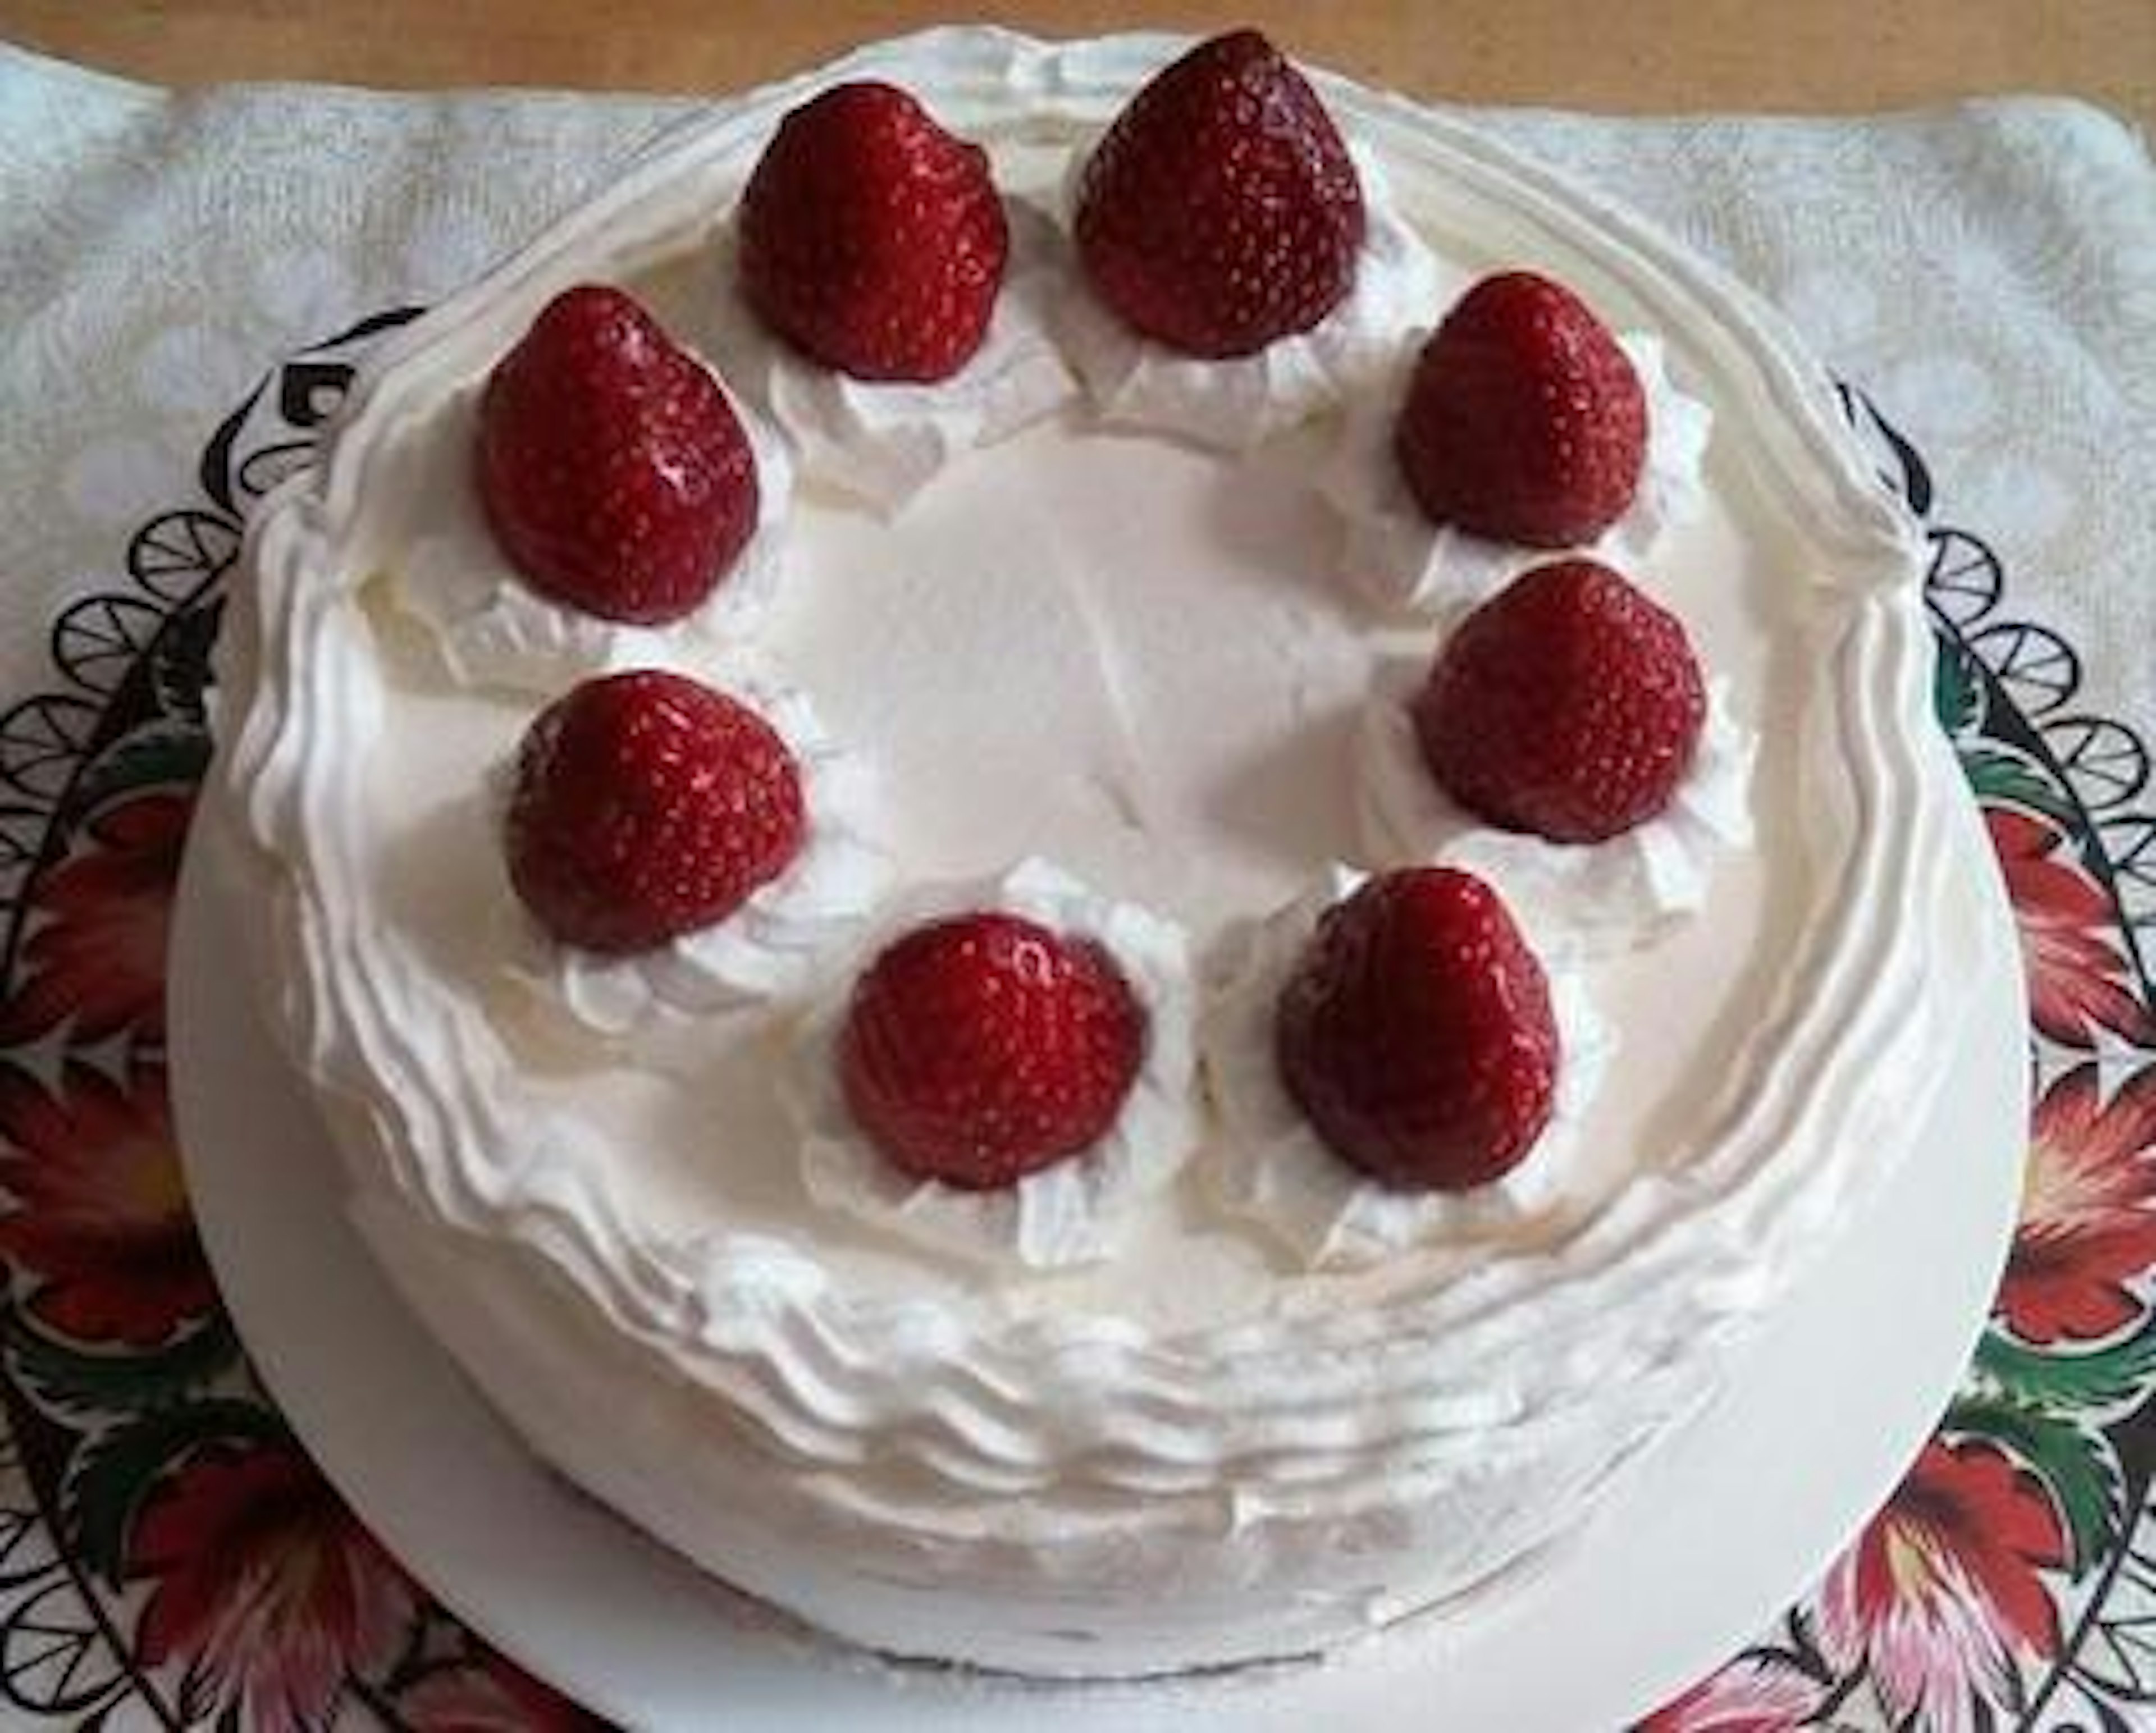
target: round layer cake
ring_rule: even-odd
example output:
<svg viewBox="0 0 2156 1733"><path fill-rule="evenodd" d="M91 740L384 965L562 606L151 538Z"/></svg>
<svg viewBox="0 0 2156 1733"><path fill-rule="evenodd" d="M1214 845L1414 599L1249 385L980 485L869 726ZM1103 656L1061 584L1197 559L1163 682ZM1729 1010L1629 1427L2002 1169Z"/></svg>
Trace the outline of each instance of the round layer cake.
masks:
<svg viewBox="0 0 2156 1733"><path fill-rule="evenodd" d="M1948 872L1913 536L1840 433L1825 382L1743 291L1620 213L1444 116L1317 75L1358 172L1365 215L1351 294L1315 328L1235 359L1198 361L1136 334L1096 301L1070 240L1074 184L1104 127L1181 44L1147 37L1051 46L988 30L891 44L724 108L666 142L517 258L384 344L311 470L265 505L227 618L211 835L259 944L260 977L334 1132L354 1218L407 1301L540 1458L710 1572L875 1651L1046 1674L1137 1675L1320 1652L1488 1581L1581 1520L1628 1461L1712 1395L1727 1356L1897 1161L1960 1013L1925 991L1928 961L1974 919ZM1543 556L1428 524L1394 469L1389 433L1421 341L1471 281L1514 267L1559 276L1609 320L1644 385L1650 432L1637 497L1594 548L1685 623L1709 693L1700 748L1666 813L1608 843L1552 844L1476 821L1435 794L1415 753L1413 690L1458 618ZM1517 1169L1471 1190L1401 1192L1340 1162L1301 1120L1273 1064L1272 1005L1322 913L1367 874L1440 861L1501 890L1548 972L1560 1054L1550 1123ZM663 627L598 620L533 590L497 548L475 490L473 444L488 377L561 291L588 282L625 287L726 387L758 462L754 533L710 602ZM503 861L505 786L533 717L585 677L636 666L682 671L754 704L799 764L806 833L793 864L712 929L624 957L560 943L521 907ZM1144 1007L1145 1049L1116 1125L1079 1156L992 1191L905 1175L852 1122L834 1052L855 981L896 936L939 914L1009 910L1103 947ZM889 79L987 152L1009 220L1010 260L985 341L947 381L869 385L821 369L765 332L740 294L740 195L782 117L821 90Z"/></svg>

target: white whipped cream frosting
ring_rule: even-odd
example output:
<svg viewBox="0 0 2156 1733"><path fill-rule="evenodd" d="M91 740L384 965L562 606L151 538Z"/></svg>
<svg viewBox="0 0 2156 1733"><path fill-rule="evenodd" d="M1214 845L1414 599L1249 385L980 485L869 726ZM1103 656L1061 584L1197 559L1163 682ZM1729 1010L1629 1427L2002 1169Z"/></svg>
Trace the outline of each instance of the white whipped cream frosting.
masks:
<svg viewBox="0 0 2156 1733"><path fill-rule="evenodd" d="M850 941L876 910L894 881L894 862L873 840L877 800L872 777L857 755L829 736L804 694L748 679L736 679L727 693L753 708L777 732L794 758L801 783L806 822L800 851L778 875L757 889L726 918L642 952L618 956L593 952L555 941L513 902L502 905L503 970L508 976L600 1037L629 1040L670 1019L704 1018L798 997L837 965ZM680 1063L696 1063L694 1039L653 1043L649 1053L681 1054ZM514 761L503 761L492 781L506 791Z"/></svg>
<svg viewBox="0 0 2156 1733"><path fill-rule="evenodd" d="M1373 152L1350 147L1365 200L1366 232L1352 291L1312 330L1281 339L1253 355L1220 361L1194 359L1132 330L1095 295L1075 262L1063 275L1055 329L1096 414L1105 424L1176 435L1214 449L1239 453L1358 401L1394 372L1403 346L1429 325L1466 279L1441 264L1399 209L1385 172ZM1060 205L1066 227L1088 151L1075 151Z"/></svg>
<svg viewBox="0 0 2156 1733"><path fill-rule="evenodd" d="M744 304L734 279L731 234L716 251L716 348L729 373L784 433L798 458L803 478L849 495L884 515L894 513L949 464L976 449L998 443L1062 408L1075 397L1075 385L1050 328L1064 273L1062 238L1040 209L1021 199L1005 200L1010 248L1004 276L982 346L951 379L929 383L861 381L808 360L766 330Z"/></svg>
<svg viewBox="0 0 2156 1733"><path fill-rule="evenodd" d="M1352 894L1367 875L1337 867L1319 887L1247 930L1209 999L1202 1043L1211 1091L1227 1133L1211 1157L1206 1177L1226 1206L1280 1240L1310 1268L1356 1269L1382 1263L1410 1247L1443 1240L1471 1259L1478 1242L1502 1232L1536 1232L1551 1210L1577 1189L1567 1182L1587 1112L1618 1044L1616 1033L1597 1010L1580 969L1547 951L1526 920L1520 920L1522 935L1546 970L1560 1056L1550 1120L1519 1164L1494 1182L1460 1192L1420 1192L1390 1187L1368 1179L1332 1152L1305 1119L1279 1075L1275 1035L1278 999L1325 910Z"/></svg>
<svg viewBox="0 0 2156 1733"><path fill-rule="evenodd" d="M1706 717L1692 763L1663 813L1617 836L1595 844L1564 843L1491 826L1456 806L1438 784L1422 755L1409 705L1427 674L1427 661L1401 658L1378 669L1356 733L1355 752L1363 840L1373 856L1391 862L1450 865L1470 870L1501 886L1556 956L1596 956L1652 943L1676 920L1697 915L1707 905L1717 864L1725 854L1753 846L1750 787L1758 739L1733 715L1726 679L1707 679Z"/></svg>
<svg viewBox="0 0 2156 1733"><path fill-rule="evenodd" d="M757 413L730 388L728 393L754 455L758 485L758 520L751 537L709 598L672 628L643 627L606 619L542 594L521 577L500 551L473 485L470 462L444 464L415 505L419 528L385 574L383 587L390 604L417 623L450 678L464 684L530 693L558 693L586 675L665 664L684 638L721 650L752 643L757 623L782 580L793 467L786 446ZM476 444L477 387L447 410L449 454L469 454Z"/></svg>
<svg viewBox="0 0 2156 1733"><path fill-rule="evenodd" d="M1342 577L1388 609L1439 618L1462 611L1492 596L1518 572L1560 555L1491 541L1450 526L1433 525L1412 496L1394 454L1394 429L1416 356L1432 327L1427 321L1404 338L1381 387L1358 396L1317 474L1318 487L1340 515L1342 536L1337 569ZM1646 400L1649 434L1640 479L1631 506L1585 551L1630 576L1648 569L1670 531L1698 517L1705 500L1704 461L1712 428L1712 410L1673 381L1664 341L1653 334L1624 331L1617 340L1638 374Z"/></svg>
<svg viewBox="0 0 2156 1733"><path fill-rule="evenodd" d="M1204 1131L1194 1088L1194 988L1186 935L1137 905L1105 899L1049 862L1024 861L992 885L937 888L908 897L903 918L886 920L877 941L858 953L863 967L882 946L921 921L968 910L996 909L1030 918L1060 935L1091 941L1106 948L1147 1013L1145 1055L1129 1095L1108 1132L1090 1149L996 1192L970 1191L906 1176L882 1156L850 1116L839 1084L835 1049L851 995L853 974L799 1024L792 1037L788 1099L800 1126L803 1177L815 1202L940 1251L1045 1270L1099 1260L1112 1253L1137 1205L1172 1178L1197 1145Z"/></svg>
<svg viewBox="0 0 2156 1733"><path fill-rule="evenodd" d="M1611 1023L1656 1030L1606 1071L1563 1173L1564 1205L1464 1264L1444 1232L1359 1270L1311 1270L1208 1193L1206 1150L1128 1212L1109 1257L1041 1272L885 1234L808 1197L767 1041L745 1035L696 1074L637 1064L595 1031L578 1066L534 1065L471 988L502 960L485 920L501 875L473 792L523 720L500 694L421 682L367 597L418 536L448 416L553 291L580 279L655 280L699 259L782 112L837 77L893 78L993 153L1007 192L1043 201L1137 83L1184 44L1152 37L1048 46L990 30L890 44L726 108L660 149L518 259L387 342L324 451L254 521L219 658L228 711L207 814L267 956L263 991L325 1105L357 1219L399 1286L536 1452L704 1567L870 1648L1052 1674L1135 1674L1312 1652L1471 1587L1578 1521L1617 1465L1707 1397L1727 1352L1891 1168L1954 1022L1927 977L1978 945L1949 876L1955 808L1938 796L1917 537L1879 492L1803 359L1757 302L1637 223L1440 115L1320 76L1319 87L1358 147L1383 159L1404 221L1448 260L1509 254L1599 284L1627 325L1661 335L1717 418L1705 510L1657 543L1655 577L1760 732L1756 852L1722 860L1699 915L1645 950L1584 965ZM1219 479L1173 442L1094 441L1049 419L918 494L882 544L798 489L789 573L765 618L836 735L885 762L912 708L963 707L990 686L947 666L979 589L1024 669L1112 652L1119 723L1013 730L996 787L1038 795L1064 858L1106 895L1172 913L1201 951L1226 917L1271 906L1353 845L1353 734L1371 669L1398 649L1323 571L1326 506L1264 496L1224 513ZM1098 586L1086 643L1045 618L1009 548L942 540L916 566L898 556L957 504L1016 526L1058 519L1054 561ZM873 644L819 633L834 575L880 613ZM970 833L906 833L901 871L957 877ZM1142 802L1101 799L1124 736L1149 751ZM905 707L827 675L886 678ZM1042 679L1060 705L1091 685ZM932 768L944 735L916 733ZM1029 474L1029 451L1072 473Z"/></svg>

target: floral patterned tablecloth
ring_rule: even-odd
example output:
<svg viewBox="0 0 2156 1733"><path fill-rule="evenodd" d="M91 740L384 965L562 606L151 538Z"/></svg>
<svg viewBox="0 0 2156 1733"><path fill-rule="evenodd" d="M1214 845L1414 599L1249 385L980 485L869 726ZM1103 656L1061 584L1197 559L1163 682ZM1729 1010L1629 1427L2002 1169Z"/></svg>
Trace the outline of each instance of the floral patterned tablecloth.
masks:
<svg viewBox="0 0 2156 1733"><path fill-rule="evenodd" d="M2150 425L2156 242L2125 243L2116 187L2156 184L2092 116L2035 106L1859 133L1758 121L1635 129L1555 116L1500 117L1501 131L1630 197L1775 294L1815 339L1923 420L2005 546L2038 550L2084 582L2007 569L1912 444L1853 391L1848 412L1929 534L1938 715L1982 808L2018 922L2029 987L2034 1091L2022 1213L2005 1279L1959 1395L1892 1498L1802 1600L1724 1668L1650 1719L1658 1733L1825 1727L2118 1733L2156 1720L2156 799L2145 739L2082 697L2083 669L2143 706L2156 679L2143 633L2143 567L2096 572L2146 519L2146 495L2110 484ZM208 746L203 696L221 594L249 505L298 460L390 312L285 361L224 420L204 413L192 478L139 435L87 440L51 474L82 523L125 496L132 513L68 579L44 674L0 696L0 1723L38 1727L525 1729L591 1724L439 1610L339 1502L251 1374L194 1234L167 1100L163 979L172 898ZM326 167L376 188L437 185L474 210L513 182L525 198L664 115L558 99L470 99L420 115L331 93L261 93L161 122L151 94L90 85L3 59L0 238L20 239L40 141L62 166L107 150L100 192L145 235L206 232L311 196ZM228 290L203 260L175 256L162 274L55 200L53 220L0 275L0 376L20 393L0 418L0 469L33 462L27 411L95 419L117 388L82 359L129 351L150 413L177 414L204 377L231 374L235 341L199 310ZM337 259L462 259L420 203L382 194L305 208L308 228L341 237L239 261L294 319ZM116 165L138 128L196 151L161 158L166 209ZM0 554L34 561L74 543L3 500ZM192 326L140 332L110 317L119 295L196 309ZM10 611L0 628L11 683L21 638L47 624ZM1955 248L1918 259L1912 240L1944 222ZM499 174L454 179L483 138Z"/></svg>

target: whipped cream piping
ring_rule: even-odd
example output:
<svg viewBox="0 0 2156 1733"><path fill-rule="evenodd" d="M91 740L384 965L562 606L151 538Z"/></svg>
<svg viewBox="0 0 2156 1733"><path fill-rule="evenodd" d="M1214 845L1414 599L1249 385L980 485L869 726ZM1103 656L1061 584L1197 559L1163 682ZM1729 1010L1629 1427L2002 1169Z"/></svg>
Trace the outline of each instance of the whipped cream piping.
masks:
<svg viewBox="0 0 2156 1733"><path fill-rule="evenodd" d="M1914 541L1826 419L1814 378L1748 297L1605 208L1426 112L1324 82L1348 125L1444 185L1429 194L1539 232L1625 289L1656 326L1681 331L1743 432L1729 444L1777 497L1814 582L1877 601L1854 607L1818 684L1854 724L1816 751L1858 808L1810 910L1804 957L1738 1072L1759 1084L1563 1243L1383 1308L1158 1340L1071 1320L979 1327L957 1310L904 1336L903 1377L876 1372L898 1326L820 1288L779 1293L728 1272L729 1238L712 1233L695 1251L706 1279L686 1291L620 1233L605 1196L540 1196L527 1125L501 1115L515 1080L454 1012L399 1026L414 996L407 957L383 953L349 863L364 858L360 820L323 736L362 725L371 700L340 608L357 574L343 560L377 471L370 447L436 369L470 371L545 295L603 259L618 273L664 253L806 80L757 98L660 156L485 284L405 333L357 390L326 475L300 478L257 523L252 556L264 578L262 677L226 753L225 781L280 892L273 906L285 967L300 982L302 1055L326 1088L365 1107L351 1125L357 1182L379 1162L437 1218L522 1243L665 1367L727 1392L778 1453L806 1464L860 1462L870 1448L939 1493L908 1509L923 1525L967 1525L972 1474L999 1479L1014 1451L1060 1469L1036 1520L1191 1463L1257 1488L1352 1477L1443 1438L1441 1390L1479 1384L1502 1351L1562 1331L1577 1346L1560 1356L1517 1356L1515 1425L1457 1438L1462 1454L1522 1448L1536 1427L1562 1429L1620 1368L1649 1367L1682 1382L1699 1342L1733 1330L1789 1272L1846 1196L1875 1177L1833 1129L1904 1114L1909 1086L1897 1068L1922 1050L1942 1013L1922 996L1910 936L1931 931L1951 892L1941 870L1943 813L1914 771L1928 649L1912 600ZM988 33L905 43L829 69L903 74L965 121L968 102L1002 103L1015 85L1098 115L1159 58L1152 44L1106 44L1064 53ZM1351 1438L1328 1397L1352 1387L1359 1418ZM1884 958L1899 957L1895 990L1872 991L1868 977ZM1799 1145L1825 1156L1799 1173L1774 1155ZM1103 1438L1073 1415L1121 1415ZM506 1167L489 1165L488 1147L523 1152ZM445 1053L460 1081L439 1082Z"/></svg>
<svg viewBox="0 0 2156 1733"><path fill-rule="evenodd" d="M1595 845L1563 844L1489 826L1453 804L1431 776L1417 741L1409 704L1427 674L1426 662L1401 658L1380 667L1357 731L1355 750L1359 812L1365 847L1381 862L1456 865L1496 882L1557 957L1594 957L1650 943L1676 920L1697 914L1707 901L1717 858L1753 844L1750 783L1758 741L1732 713L1727 679L1709 678L1706 720L1693 764L1666 811L1625 833Z"/></svg>
<svg viewBox="0 0 2156 1733"><path fill-rule="evenodd" d="M996 1192L973 1192L911 1178L887 1161L851 1120L839 1084L835 1049L857 972L848 973L794 1033L786 1096L802 1137L802 1177L813 1199L877 1228L966 1256L1047 1270L1101 1259L1113 1253L1133 1204L1170 1180L1200 1140L1192 1029L1194 990L1185 937L1180 929L1137 906L1105 900L1048 861L1027 860L993 884L946 887L908 897L903 915L886 916L875 939L855 953L861 967L906 930L939 915L993 908L1023 915L1062 935L1090 939L1108 951L1147 1013L1145 1059L1111 1131L1089 1150Z"/></svg>
<svg viewBox="0 0 2156 1733"><path fill-rule="evenodd" d="M624 1041L668 1016L700 1018L805 992L880 904L895 875L895 864L872 838L876 796L858 756L828 736L805 695L749 677L732 681L730 691L759 713L787 744L799 770L807 819L801 852L780 875L758 889L730 916L645 952L624 956L603 956L555 942L510 899L501 905L504 971L528 991L606 1039ZM698 1047L693 1040L681 1045L678 1063L698 1064ZM654 1045L646 1055L674 1049Z"/></svg>
<svg viewBox="0 0 2156 1733"><path fill-rule="evenodd" d="M1356 397L1330 454L1317 469L1317 487L1342 521L1339 575L1383 608L1443 618L1486 601L1519 572L1563 555L1491 541L1427 519L1407 488L1394 452L1394 429L1414 362L1431 326L1426 315L1419 327L1406 334L1382 385ZM1669 532L1698 517L1706 500L1703 469L1714 418L1707 404L1679 388L1669 373L1666 346L1654 335L1627 331L1617 340L1638 374L1646 398L1649 438L1638 490L1627 512L1585 551L1631 576L1649 566Z"/></svg>
<svg viewBox="0 0 2156 1733"><path fill-rule="evenodd" d="M1230 453L1243 451L1373 392L1395 370L1402 351L1466 285L1465 275L1441 263L1399 213L1386 174L1374 154L1350 146L1365 204L1367 229L1353 289L1346 300L1312 330L1280 339L1254 355L1223 361L1194 360L1132 331L1093 293L1069 247L1055 328L1103 423L1168 433ZM1092 144L1074 149L1059 202L1059 216L1068 229L1077 184Z"/></svg>
<svg viewBox="0 0 2156 1733"><path fill-rule="evenodd" d="M586 675L663 663L679 655L681 639L720 649L748 641L781 580L784 564L784 524L792 485L792 464L784 444L751 407L728 392L756 459L759 519L750 541L706 602L673 628L644 628L610 621L545 596L527 583L500 552L471 482L478 387L458 394L435 420L412 431L427 446L427 488L421 515L428 531L415 536L382 580L389 602L421 626L452 681L475 687L553 695Z"/></svg>
<svg viewBox="0 0 2156 1733"><path fill-rule="evenodd" d="M932 384L860 382L805 359L767 332L742 301L734 279L732 226L713 252L711 351L784 433L796 452L803 479L852 495L885 515L895 512L947 466L969 451L1004 440L1074 400L1077 389L1050 328L1065 269L1063 240L1045 214L1022 199L1005 199L1011 247L1004 279L983 346L952 379Z"/></svg>
<svg viewBox="0 0 2156 1733"><path fill-rule="evenodd" d="M1829 377L1810 357L1785 319L1766 300L1721 267L1690 252L1644 217L1477 132L1469 118L1320 73L1314 81L1397 166L1413 165L1435 208L1504 210L1497 230L1518 239L1519 257L1549 255L1578 262L1614 293L1589 295L1598 306L1628 302L1644 310L1640 323L1657 331L1684 331L1689 377L1721 382L1723 397L1753 409L1743 459L1790 529L1818 552L1810 580L1845 592L1896 592L1923 567L1924 551L1920 531L1871 467L1839 413Z"/></svg>
<svg viewBox="0 0 2156 1733"><path fill-rule="evenodd" d="M1379 1264L1411 1246L1438 1242L1458 1246L1462 1258L1486 1254L1492 1235L1554 1232L1550 1218L1569 1189L1563 1182L1581 1134L1582 1122L1618 1043L1615 1033L1597 1011L1579 970L1552 953L1528 920L1515 912L1531 949L1544 963L1559 1040L1559 1064L1551 1120L1521 1163L1495 1182L1460 1193L1419 1192L1389 1188L1364 1177L1327 1149L1280 1079L1276 1056L1276 1013L1280 995L1324 910L1353 893L1366 875L1337 868L1323 884L1250 928L1209 1002L1203 1041L1209 1079L1227 1135L1214 1149L1205 1177L1224 1205L1285 1243L1307 1267L1349 1269ZM1502 878L1484 874L1512 907L1511 891Z"/></svg>

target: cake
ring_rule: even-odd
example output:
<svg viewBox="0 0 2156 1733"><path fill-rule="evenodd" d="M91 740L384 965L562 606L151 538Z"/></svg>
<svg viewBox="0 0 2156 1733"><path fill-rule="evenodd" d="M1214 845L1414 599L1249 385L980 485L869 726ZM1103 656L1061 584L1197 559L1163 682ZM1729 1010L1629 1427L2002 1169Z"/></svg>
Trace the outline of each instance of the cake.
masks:
<svg viewBox="0 0 2156 1733"><path fill-rule="evenodd" d="M1046 1675L1139 1676L1314 1654L1499 1580L1586 1519L1627 1464L1712 1397L1731 1356L1897 1163L1960 1013L1926 977L1969 908L1949 873L1912 534L1840 434L1824 382L1744 291L1620 213L1447 117L1315 74L1359 190L1344 290L1303 329L1222 356L1184 353L1106 305L1071 238L1102 131L1183 45L1147 36L1050 46L990 29L908 38L725 106L668 141L518 256L383 344L309 470L264 505L227 618L208 829L223 882L249 910L259 985L331 1130L352 1219L404 1300L540 1459L711 1574L880 1654ZM1465 813L1427 774L1425 681L1447 634L1548 554L1431 522L1391 449L1424 337L1477 279L1517 268L1560 276L1607 318L1640 387L1646 449L1618 518L1583 541L1684 623L1702 679L1681 775L1653 815L1594 843L1553 843ZM756 482L730 527L726 581L680 618L606 618L555 597L512 564L476 478L490 381L566 290L619 288L721 386ZM1538 985L1533 1136L1472 1185L1399 1186L1346 1161L1281 1057L1279 1007L1327 922L1411 869L1496 888ZM888 81L987 155L1001 206L994 314L947 377L891 352L872 382L813 361L747 295L774 244L742 234L744 190L789 113L860 80ZM536 719L585 682L636 669L721 689L783 746L792 778L768 824L786 848L744 876L717 921L633 947L567 942L535 915L521 864ZM924 1177L893 1159L858 1051L865 982L912 935L988 916L1112 962L1111 1121L1023 1175Z"/></svg>

